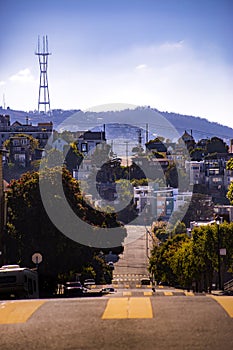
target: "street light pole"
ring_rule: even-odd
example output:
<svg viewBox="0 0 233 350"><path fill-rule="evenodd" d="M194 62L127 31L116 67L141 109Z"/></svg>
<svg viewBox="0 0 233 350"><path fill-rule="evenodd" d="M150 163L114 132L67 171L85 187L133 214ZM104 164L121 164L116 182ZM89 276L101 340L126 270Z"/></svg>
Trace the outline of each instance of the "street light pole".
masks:
<svg viewBox="0 0 233 350"><path fill-rule="evenodd" d="M4 235L6 223L6 200L4 192L4 188L3 171L3 156L7 156L8 151L5 149L0 148L0 266L5 264L6 256L5 252Z"/></svg>
<svg viewBox="0 0 233 350"><path fill-rule="evenodd" d="M220 236L219 223L217 223L218 232L217 230L218 236L218 278L219 286L219 290L221 290L221 263L220 248Z"/></svg>

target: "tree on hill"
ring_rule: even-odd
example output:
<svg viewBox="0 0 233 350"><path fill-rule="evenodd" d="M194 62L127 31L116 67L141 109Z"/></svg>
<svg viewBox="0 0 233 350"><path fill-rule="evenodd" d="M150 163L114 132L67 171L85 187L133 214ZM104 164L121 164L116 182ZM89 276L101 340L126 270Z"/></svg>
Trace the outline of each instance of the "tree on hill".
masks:
<svg viewBox="0 0 233 350"><path fill-rule="evenodd" d="M217 137L212 137L207 143L206 148L208 153L212 154L213 153L227 153L228 151L228 147L227 145L221 138Z"/></svg>
<svg viewBox="0 0 233 350"><path fill-rule="evenodd" d="M229 186L227 194L227 198L228 198L232 206L233 204L233 182L231 182L230 186ZM227 162L226 167L226 169L229 170L233 170L233 158L232 158Z"/></svg>
<svg viewBox="0 0 233 350"><path fill-rule="evenodd" d="M231 182L231 183L228 190L227 194L227 198L229 199L231 205L233 205L233 182Z"/></svg>
<svg viewBox="0 0 233 350"><path fill-rule="evenodd" d="M64 148L65 160L66 166L71 173L75 169L80 165L84 157L82 153L78 150L77 145L75 142L71 142L69 146L65 146Z"/></svg>
<svg viewBox="0 0 233 350"><path fill-rule="evenodd" d="M201 161L203 158L205 154L206 156L206 152L203 148L197 147L199 148L194 148L194 149L190 151L190 156L192 161Z"/></svg>

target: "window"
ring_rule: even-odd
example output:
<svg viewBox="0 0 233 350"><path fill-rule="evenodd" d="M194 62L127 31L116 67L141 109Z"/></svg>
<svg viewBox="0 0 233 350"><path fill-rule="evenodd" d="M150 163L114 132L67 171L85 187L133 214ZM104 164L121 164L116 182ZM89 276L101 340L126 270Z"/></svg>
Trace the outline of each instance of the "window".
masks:
<svg viewBox="0 0 233 350"><path fill-rule="evenodd" d="M218 178L213 178L212 181L214 183L222 182L222 179L217 177Z"/></svg>
<svg viewBox="0 0 233 350"><path fill-rule="evenodd" d="M81 152L87 152L88 149L87 144L88 143L82 143L81 146Z"/></svg>

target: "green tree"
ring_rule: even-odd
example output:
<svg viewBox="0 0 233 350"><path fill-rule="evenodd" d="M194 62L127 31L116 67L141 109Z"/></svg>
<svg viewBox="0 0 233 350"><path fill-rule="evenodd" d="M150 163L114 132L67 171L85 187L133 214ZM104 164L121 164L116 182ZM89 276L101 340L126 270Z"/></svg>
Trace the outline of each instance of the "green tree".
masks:
<svg viewBox="0 0 233 350"><path fill-rule="evenodd" d="M163 243L159 245L155 245L152 250L150 259L149 264L149 270L154 276L156 281L166 282L169 284L174 285L178 283L179 279L174 269L173 264L174 255L177 250L182 244L185 240L186 242L189 238L185 234L177 235Z"/></svg>
<svg viewBox="0 0 233 350"><path fill-rule="evenodd" d="M66 166L71 173L75 169L80 165L84 157L82 153L78 150L77 145L75 142L71 142L69 146L65 146L64 149L65 160Z"/></svg>
<svg viewBox="0 0 233 350"><path fill-rule="evenodd" d="M179 220L178 220L175 225L171 233L172 235L173 236L177 234L182 234L187 232L187 231L185 223L184 223Z"/></svg>
<svg viewBox="0 0 233 350"><path fill-rule="evenodd" d="M231 183L228 190L227 194L227 198L228 198L232 206L233 204L233 182L231 182Z"/></svg>
<svg viewBox="0 0 233 350"><path fill-rule="evenodd" d="M149 269L153 274L157 280L166 281L173 284L178 283L184 287L191 288L191 285L197 291L211 291L213 282L217 283L216 274L219 270L218 252L219 246L226 249L226 255L221 257L222 275L224 271L233 272L233 223L229 224L225 222L218 227L216 224L197 227L193 229L191 238L186 235L177 235L163 243L157 244L153 247L149 265Z"/></svg>
<svg viewBox="0 0 233 350"><path fill-rule="evenodd" d="M168 225L167 222L161 221L157 221L155 222L154 222L152 227L152 231L157 239L161 242L165 242L169 237L168 231L167 228Z"/></svg>
<svg viewBox="0 0 233 350"><path fill-rule="evenodd" d="M211 154L214 153L227 153L228 151L228 147L224 141L220 138L216 137L212 137L207 143L206 148L207 148L207 152Z"/></svg>
<svg viewBox="0 0 233 350"><path fill-rule="evenodd" d="M7 263L18 263L25 266L33 267L31 259L32 254L37 251L42 254L43 260L39 267L40 279L42 285L42 289L51 293L54 289L56 284L59 280L59 276L64 276L72 271L81 272L83 266L95 266L95 256L100 250L79 244L64 236L53 224L50 220L45 210L41 199L39 185L39 180L46 183L51 190L50 199L52 206L55 201L63 200L56 194L57 184L61 175L61 167L55 168L48 168L40 172L26 173L18 180L11 181L7 195L9 216L7 225L8 229L8 233L5 237L5 241L7 252ZM63 168L62 173L62 180L64 192L71 207L74 211L81 219L86 221L94 227L119 227L120 240L123 241L125 235L125 231L116 220L115 214L106 214L94 210L86 203L80 193L78 181L73 179L69 171Z"/></svg>

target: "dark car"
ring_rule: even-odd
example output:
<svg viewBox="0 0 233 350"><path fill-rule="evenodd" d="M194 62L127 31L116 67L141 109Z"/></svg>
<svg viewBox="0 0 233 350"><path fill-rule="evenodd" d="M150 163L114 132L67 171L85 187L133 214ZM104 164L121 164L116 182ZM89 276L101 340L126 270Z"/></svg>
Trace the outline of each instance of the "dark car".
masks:
<svg viewBox="0 0 233 350"><path fill-rule="evenodd" d="M66 282L65 286L64 287L64 295L67 297L78 296L82 296L84 291L83 288L82 284L78 281L74 281L76 282Z"/></svg>
<svg viewBox="0 0 233 350"><path fill-rule="evenodd" d="M142 278L140 282L141 282L141 285L150 285L151 283L151 282L150 278Z"/></svg>

